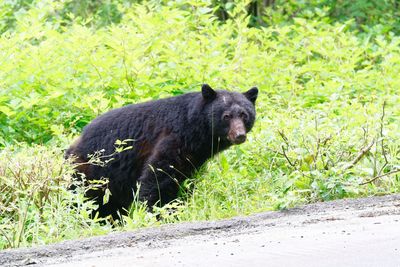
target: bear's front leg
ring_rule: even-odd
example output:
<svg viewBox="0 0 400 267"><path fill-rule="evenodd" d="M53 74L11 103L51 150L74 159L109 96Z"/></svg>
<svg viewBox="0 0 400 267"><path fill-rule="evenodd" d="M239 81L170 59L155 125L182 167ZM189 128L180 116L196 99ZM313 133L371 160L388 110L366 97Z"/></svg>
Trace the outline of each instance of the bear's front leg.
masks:
<svg viewBox="0 0 400 267"><path fill-rule="evenodd" d="M154 148L153 152L145 164L143 172L138 181L140 183L139 196L139 201L147 201L147 204L150 210L156 204L162 206L177 198L180 185L184 179L192 173L192 165L186 160L177 140L172 137L166 137L166 138L158 142Z"/></svg>

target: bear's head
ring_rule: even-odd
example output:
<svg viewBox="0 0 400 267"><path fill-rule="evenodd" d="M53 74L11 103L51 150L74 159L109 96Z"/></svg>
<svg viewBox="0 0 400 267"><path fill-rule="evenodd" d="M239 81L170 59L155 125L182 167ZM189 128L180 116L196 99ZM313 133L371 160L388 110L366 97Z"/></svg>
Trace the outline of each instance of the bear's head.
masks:
<svg viewBox="0 0 400 267"><path fill-rule="evenodd" d="M206 104L206 110L210 119L209 121L211 129L213 129L213 133L220 141L231 144L242 144L246 139L246 134L250 131L254 124L256 112L255 111L255 104L258 94L258 89L254 87L243 93L235 92L231 92L223 90L213 90L208 84L202 84L202 96Z"/></svg>

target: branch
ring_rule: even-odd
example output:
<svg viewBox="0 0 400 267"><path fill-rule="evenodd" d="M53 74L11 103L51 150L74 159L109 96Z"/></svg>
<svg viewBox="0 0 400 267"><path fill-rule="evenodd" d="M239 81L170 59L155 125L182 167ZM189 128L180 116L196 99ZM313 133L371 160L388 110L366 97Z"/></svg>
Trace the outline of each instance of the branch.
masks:
<svg viewBox="0 0 400 267"><path fill-rule="evenodd" d="M292 163L288 156L287 157L286 151L283 145L282 144L282 148L281 146L283 153L282 152L283 155L291 166L293 167L297 166L296 165Z"/></svg>
<svg viewBox="0 0 400 267"><path fill-rule="evenodd" d="M382 107L382 115L380 121L380 132L381 144L382 154L384 158L385 162L383 166L381 168L378 174L379 175L381 174L384 169L388 164L389 163L387 158L386 151L384 147L384 140L383 129L384 123L385 111L386 101L384 101Z"/></svg>
<svg viewBox="0 0 400 267"><path fill-rule="evenodd" d="M289 146L289 142L287 137L285 135L283 131L279 130L278 129L278 134L279 134L286 144L288 146Z"/></svg>
<svg viewBox="0 0 400 267"><path fill-rule="evenodd" d="M366 147L362 149L359 153L356 158L354 158L352 162L347 166L344 168L344 172L345 171L355 166L370 150L374 144L375 142L375 140L371 140L373 141Z"/></svg>
<svg viewBox="0 0 400 267"><path fill-rule="evenodd" d="M289 142L288 138L286 137L283 131L279 130L278 131L278 132L281 137L285 143L287 147L288 149L290 145ZM295 163L294 165L289 158L286 153L286 151L284 147L284 145L281 146L283 154L283 155L291 166L294 167L295 167Z"/></svg>
<svg viewBox="0 0 400 267"><path fill-rule="evenodd" d="M365 182L358 184L361 185L365 185L370 183L380 178L391 175L397 173L399 173L400 171L400 169L396 169L396 170L391 171L387 173L386 173L376 176L373 178Z"/></svg>

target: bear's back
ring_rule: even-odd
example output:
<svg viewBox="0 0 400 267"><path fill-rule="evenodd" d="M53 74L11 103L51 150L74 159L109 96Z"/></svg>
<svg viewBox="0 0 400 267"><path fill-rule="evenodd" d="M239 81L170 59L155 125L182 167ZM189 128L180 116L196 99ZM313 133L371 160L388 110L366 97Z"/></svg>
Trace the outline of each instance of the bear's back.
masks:
<svg viewBox="0 0 400 267"><path fill-rule="evenodd" d="M131 145L139 144L148 140L156 140L161 133L166 131L165 127L169 127L172 132L174 128L181 127L183 121L191 106L191 102L196 102L196 99L200 97L200 93L188 93L179 96L124 106L123 107L111 110L99 116L84 127L81 137L67 152L67 154L74 154L82 158L86 159L87 155L95 153L97 151L104 150L104 154L108 155L115 152L115 142L118 140L122 141L129 140L126 144Z"/></svg>

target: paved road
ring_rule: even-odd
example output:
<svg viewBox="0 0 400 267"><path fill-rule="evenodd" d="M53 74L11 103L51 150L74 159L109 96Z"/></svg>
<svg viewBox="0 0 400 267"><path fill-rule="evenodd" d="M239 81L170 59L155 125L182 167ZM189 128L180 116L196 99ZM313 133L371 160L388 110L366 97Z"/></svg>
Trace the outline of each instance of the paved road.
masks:
<svg viewBox="0 0 400 267"><path fill-rule="evenodd" d="M24 264L32 264L36 266L149 266L294 266L400 266L400 195L328 202L315 204L280 212L269 212L247 217L240 217L224 221L200 223L187 223L112 235L77 241L71 241L40 248L0 252L0 264L20 266Z"/></svg>

